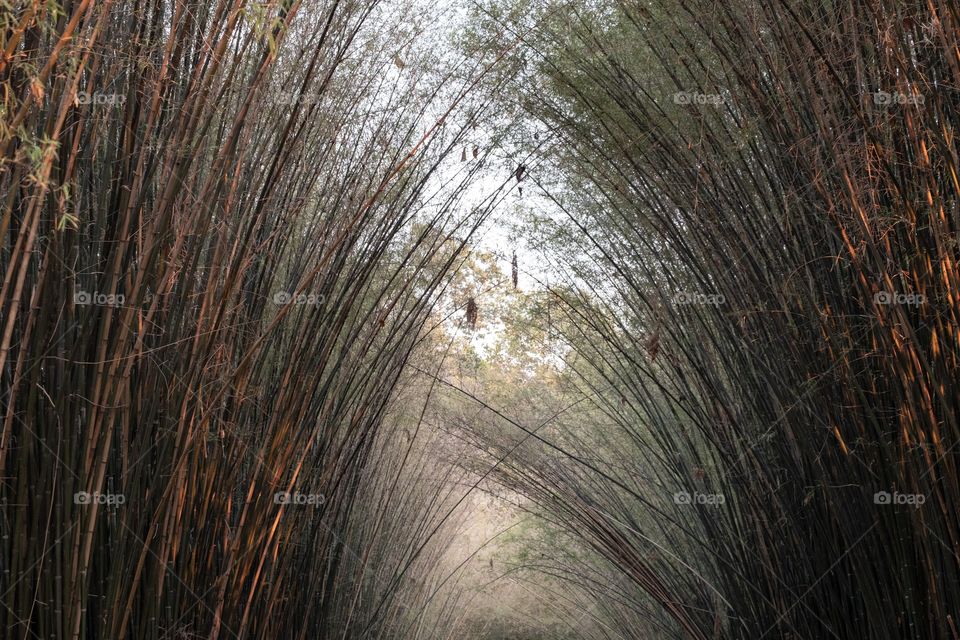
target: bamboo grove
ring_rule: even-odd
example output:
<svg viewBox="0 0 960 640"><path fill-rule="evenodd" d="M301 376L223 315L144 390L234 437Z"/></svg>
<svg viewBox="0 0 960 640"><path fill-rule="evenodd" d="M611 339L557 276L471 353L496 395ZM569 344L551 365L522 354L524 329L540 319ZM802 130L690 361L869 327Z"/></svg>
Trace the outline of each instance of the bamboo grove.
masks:
<svg viewBox="0 0 960 640"><path fill-rule="evenodd" d="M551 438L537 425L521 425L526 455L507 457L499 466L501 483L531 498L568 544L532 568L580 588L569 595L571 611L590 610L596 638L959 638L960 589L957 452L960 345L957 115L960 111L960 8L955 2L713 2L658 0L652 2L564 3L559 13L481 8L483 18L518 29L540 20L520 63L515 104L541 141L529 179L560 214L539 216L538 243L562 279L551 288L555 327L571 350L566 364L601 413L592 432L571 416ZM483 443L495 461L514 447Z"/></svg>
<svg viewBox="0 0 960 640"><path fill-rule="evenodd" d="M488 581L520 580L557 610L550 638L960 640L960 422L960 231L957 122L960 111L960 6L954 0L508 0L426 3L395 0L0 0L0 622L6 639L365 639L507 638L509 626L470 612L482 587L465 583L481 549L462 549L471 498L485 491L523 514L524 550ZM499 321L525 354L541 339L538 367L489 365L492 393L461 372L477 366L481 330ZM498 247L505 269L487 281L475 274L486 232L508 213L528 248ZM493 292L529 305L491 319Z"/></svg>
<svg viewBox="0 0 960 640"><path fill-rule="evenodd" d="M350 0L312 7L298 2L81 0L66 2L3 2L2 101L2 290L0 498L0 624L9 638L226 638L419 637L424 621L451 617L455 600L432 600L436 585L426 577L442 549L448 490L440 480L451 473L412 441L399 439L390 401L427 316L488 205L458 206L475 166L438 180L438 167L468 133L467 105L483 110L470 88L482 70L475 66L444 75L431 72L427 47L418 47L414 10Z"/></svg>

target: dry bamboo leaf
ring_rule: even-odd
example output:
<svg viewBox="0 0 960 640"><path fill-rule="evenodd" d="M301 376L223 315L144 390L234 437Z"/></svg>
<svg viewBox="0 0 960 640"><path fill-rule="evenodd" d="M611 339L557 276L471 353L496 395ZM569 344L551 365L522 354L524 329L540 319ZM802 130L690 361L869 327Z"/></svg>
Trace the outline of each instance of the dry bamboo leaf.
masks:
<svg viewBox="0 0 960 640"><path fill-rule="evenodd" d="M478 316L478 306L474 298L472 296L468 301L466 307L466 321L468 326L472 329L476 329L476 327Z"/></svg>
<svg viewBox="0 0 960 640"><path fill-rule="evenodd" d="M650 336L644 345L645 348L651 361L655 361L659 352L660 342L659 331Z"/></svg>

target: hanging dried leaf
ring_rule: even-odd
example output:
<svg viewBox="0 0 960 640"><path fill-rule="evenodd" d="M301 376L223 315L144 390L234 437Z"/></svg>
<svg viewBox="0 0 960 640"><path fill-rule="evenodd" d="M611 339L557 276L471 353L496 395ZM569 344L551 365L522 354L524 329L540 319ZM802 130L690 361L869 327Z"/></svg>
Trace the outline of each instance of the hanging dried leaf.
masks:
<svg viewBox="0 0 960 640"><path fill-rule="evenodd" d="M511 276L512 280L513 288L516 289L518 284L518 264L516 252L514 251L512 256L511 267Z"/></svg>
<svg viewBox="0 0 960 640"><path fill-rule="evenodd" d="M652 335L646 342L644 346L652 362L655 361L658 354L660 345L659 342L659 332Z"/></svg>
<svg viewBox="0 0 960 640"><path fill-rule="evenodd" d="M475 146L474 146L472 151L473 157L474 158L476 159L478 156L478 148Z"/></svg>
<svg viewBox="0 0 960 640"><path fill-rule="evenodd" d="M476 329L476 325L478 316L478 306L472 296L468 301L466 307L466 321L468 326L472 329Z"/></svg>

